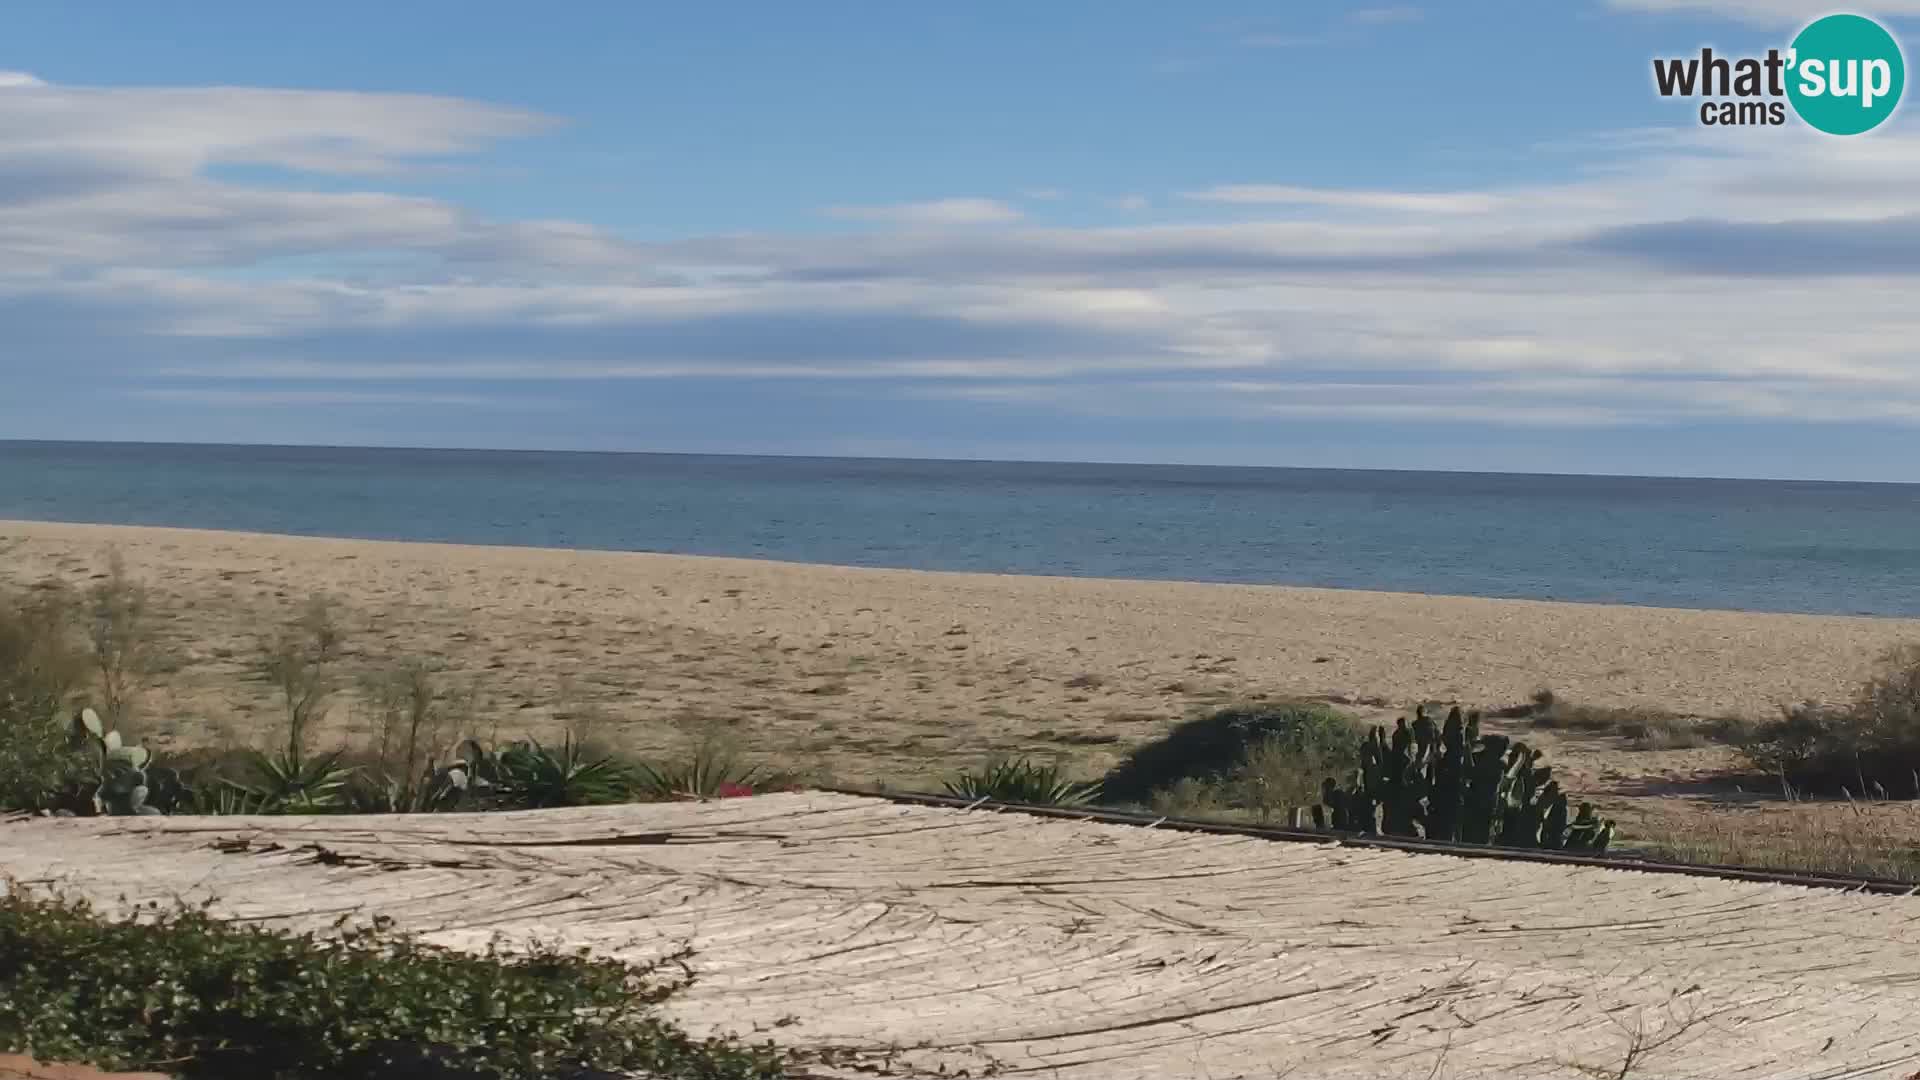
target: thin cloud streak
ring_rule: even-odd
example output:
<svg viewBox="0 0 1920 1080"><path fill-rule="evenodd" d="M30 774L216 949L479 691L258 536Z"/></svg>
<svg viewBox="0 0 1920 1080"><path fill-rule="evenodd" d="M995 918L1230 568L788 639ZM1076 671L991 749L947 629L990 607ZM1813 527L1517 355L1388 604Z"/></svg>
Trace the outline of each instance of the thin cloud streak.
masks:
<svg viewBox="0 0 1920 1080"><path fill-rule="evenodd" d="M1729 421L1920 424L1920 307L1920 194L1909 181L1920 156L1920 132L1910 124L1812 157L1792 131L1767 139L1642 132L1617 141L1603 167L1558 183L1448 193L1229 183L1124 204L1142 215L1180 199L1180 219L1067 228L985 197L828 209L828 216L864 227L637 242L583 222L493 220L449 201L381 190L379 178L421 160L479 153L496 140L534 135L558 122L520 110L434 97L251 90L89 90L19 83L0 91L0 317L10 341L0 360L0 399L126 394L161 416L262 407L516 409L538 400L539 384L595 384L611 398L695 383L727 396L828 385L882 400L947 401L988 421L1005 409L1051 418L1180 415L1207 420L1348 419L1567 428ZM355 179L355 192L214 180L209 170L234 161ZM16 431L47 420L0 403L0 421ZM346 273L329 259L379 256L378 274ZM150 135L161 120L185 125L177 145Z"/></svg>
<svg viewBox="0 0 1920 1080"><path fill-rule="evenodd" d="M826 216L843 220L878 222L900 225L939 226L958 226L1008 223L1020 220L1024 216L1020 210L1000 201L982 198L948 198L922 202L885 205L829 207L825 212Z"/></svg>

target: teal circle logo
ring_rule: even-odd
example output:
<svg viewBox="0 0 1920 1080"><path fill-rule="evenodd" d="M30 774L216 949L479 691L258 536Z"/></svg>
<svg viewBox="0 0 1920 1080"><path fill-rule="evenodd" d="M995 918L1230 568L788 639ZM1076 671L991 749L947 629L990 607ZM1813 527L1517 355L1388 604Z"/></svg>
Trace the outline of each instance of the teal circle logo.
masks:
<svg viewBox="0 0 1920 1080"><path fill-rule="evenodd" d="M1793 108L1806 123L1827 134L1854 135L1873 129L1893 114L1904 88L1904 60L1899 45L1890 33L1873 20L1854 14L1834 14L1819 19L1806 26L1793 40L1788 62L1791 72L1787 91Z"/></svg>

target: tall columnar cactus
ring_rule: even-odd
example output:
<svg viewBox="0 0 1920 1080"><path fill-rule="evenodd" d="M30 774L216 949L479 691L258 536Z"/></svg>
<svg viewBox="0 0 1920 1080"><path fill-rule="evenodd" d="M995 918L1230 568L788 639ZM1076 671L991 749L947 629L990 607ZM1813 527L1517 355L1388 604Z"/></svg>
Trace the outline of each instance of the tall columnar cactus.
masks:
<svg viewBox="0 0 1920 1080"><path fill-rule="evenodd" d="M1361 766L1345 787L1330 777L1322 785L1322 804L1312 811L1316 825L1360 833L1576 851L1603 852L1612 838L1613 824L1597 817L1590 804L1582 804L1577 817L1569 821L1568 802L1538 751L1500 735L1479 736L1479 714L1463 715L1458 706L1451 709L1443 726L1436 727L1424 706L1417 708L1411 725L1402 717L1390 737L1383 727L1374 727L1361 747Z"/></svg>
<svg viewBox="0 0 1920 1080"><path fill-rule="evenodd" d="M126 745L118 731L107 729L95 710L86 707L74 715L70 736L74 748L87 751L89 774L82 785L71 792L69 811L111 815L160 815L170 812L186 793L177 771L152 764L151 753L144 746Z"/></svg>

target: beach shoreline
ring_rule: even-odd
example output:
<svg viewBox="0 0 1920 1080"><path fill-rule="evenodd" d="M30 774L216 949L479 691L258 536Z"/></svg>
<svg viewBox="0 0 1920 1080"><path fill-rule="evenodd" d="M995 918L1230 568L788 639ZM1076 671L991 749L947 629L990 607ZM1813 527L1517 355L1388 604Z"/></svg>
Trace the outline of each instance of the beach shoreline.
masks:
<svg viewBox="0 0 1920 1080"><path fill-rule="evenodd" d="M579 727L635 751L660 751L717 728L746 745L842 781L913 784L990 753L1062 753L1091 771L1198 711L1235 701L1312 697L1385 710L1433 699L1492 709L1525 701L1540 688L1585 705L1647 707L1684 715L1766 717L1791 701L1844 698L1887 648L1920 640L1920 620L1674 609L1263 586L834 567L736 558L344 539L137 526L0 521L0 582L22 587L49 578L84 587L104 570L111 550L151 589L172 664L140 705L139 727L163 746L262 737L279 714L252 661L262 641L316 592L337 599L348 636L346 667L361 676L406 660L423 661L486 695L478 718L504 734L550 736ZM328 722L351 732L367 724L349 696Z"/></svg>
<svg viewBox="0 0 1920 1080"><path fill-rule="evenodd" d="M1655 604L1510 595L1491 595L1193 578L1130 577L1010 571L987 571L808 561L781 558L654 550L530 544L501 544L476 541L424 540L309 532L277 532L192 526L136 524L111 522L0 518L0 544L42 529L41 538L51 539L59 531L74 530L73 539L80 540L85 530L102 530L99 542L115 546L124 539L105 534L111 530L155 534L360 544L485 552L537 552L695 560L706 563L868 573L911 574L936 578L1009 579L1024 581L1155 585L1406 599L1483 601L1507 604L1639 610L1691 614L1778 617L1784 618L1905 623L1920 631L1920 617L1859 612L1849 613Z"/></svg>

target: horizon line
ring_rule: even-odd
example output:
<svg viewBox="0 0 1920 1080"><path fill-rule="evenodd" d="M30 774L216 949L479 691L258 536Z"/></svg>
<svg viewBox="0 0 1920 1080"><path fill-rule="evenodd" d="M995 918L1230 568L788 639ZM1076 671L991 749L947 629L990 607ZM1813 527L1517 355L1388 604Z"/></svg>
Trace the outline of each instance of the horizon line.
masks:
<svg viewBox="0 0 1920 1080"><path fill-rule="evenodd" d="M1789 483L1920 487L1920 480L1860 480L1823 477L1752 477L1699 475L1432 468L1261 464L1229 464L1216 462L1130 461L1095 459L1062 459L923 457L871 454L767 453L669 450L447 446L335 443L260 443L133 439L45 439L0 437L0 445L97 445L167 447L206 447L309 450L376 450L421 452L653 456L835 461L877 461L970 464L1110 466L1140 468L1258 469L1295 471L1427 474L1465 476L1507 476L1582 479L1689 480L1740 483Z"/></svg>

